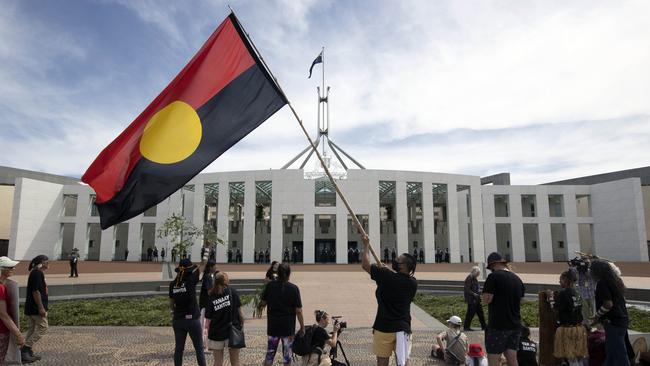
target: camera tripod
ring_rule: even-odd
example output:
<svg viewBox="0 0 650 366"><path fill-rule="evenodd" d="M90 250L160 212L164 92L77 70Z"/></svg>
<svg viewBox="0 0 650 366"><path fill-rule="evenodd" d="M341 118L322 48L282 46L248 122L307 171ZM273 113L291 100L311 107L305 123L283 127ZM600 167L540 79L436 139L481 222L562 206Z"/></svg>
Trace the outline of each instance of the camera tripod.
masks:
<svg viewBox="0 0 650 366"><path fill-rule="evenodd" d="M333 366L342 365L350 366L349 360L348 360L344 350L340 341L337 338L337 342L335 347L332 347L329 353L332 360L332 364ZM338 354L338 350L340 350L343 357L345 361L345 363L336 360L336 358Z"/></svg>

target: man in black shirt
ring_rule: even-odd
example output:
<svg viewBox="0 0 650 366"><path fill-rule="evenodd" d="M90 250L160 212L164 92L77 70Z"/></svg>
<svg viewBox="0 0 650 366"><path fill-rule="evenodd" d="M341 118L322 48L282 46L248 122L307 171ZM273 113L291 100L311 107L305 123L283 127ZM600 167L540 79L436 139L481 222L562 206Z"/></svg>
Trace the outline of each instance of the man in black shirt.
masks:
<svg viewBox="0 0 650 366"><path fill-rule="evenodd" d="M509 270L507 261L498 253L494 252L488 256L487 266L492 272L485 281L483 292L483 302L488 304L489 310L488 323L485 335L485 342L488 360L490 366L500 365L501 353L505 356L509 366L517 366L517 351L519 346L521 322L520 311L520 303L525 293L525 288L520 278Z"/></svg>
<svg viewBox="0 0 650 366"><path fill-rule="evenodd" d="M411 345L411 322L410 307L417 290L417 282L413 275L416 267L416 260L412 255L405 253L399 256L392 264L393 272L381 263L371 265L369 257L369 238L364 235L363 240L362 267L378 285L375 294L378 305L377 312L373 326L373 351L377 358L377 366L388 366L391 354L395 351L398 366L403 366L407 364Z"/></svg>
<svg viewBox="0 0 650 366"><path fill-rule="evenodd" d="M48 309L48 290L45 278L44 271L48 269L49 265L49 258L44 255L37 255L31 262L29 266L29 275L27 284L26 299L24 313L28 319L29 327L25 339L25 343L21 350L22 363L31 363L42 358L33 354L32 347L47 331L49 326L47 315Z"/></svg>

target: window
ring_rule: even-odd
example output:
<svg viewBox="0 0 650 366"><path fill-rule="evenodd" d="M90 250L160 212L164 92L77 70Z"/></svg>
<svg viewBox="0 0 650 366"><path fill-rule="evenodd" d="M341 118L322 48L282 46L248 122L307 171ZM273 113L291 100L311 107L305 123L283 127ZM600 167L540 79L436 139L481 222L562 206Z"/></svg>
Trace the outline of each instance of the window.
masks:
<svg viewBox="0 0 650 366"><path fill-rule="evenodd" d="M98 209L95 203L96 201L96 195L92 194L91 196L90 194L90 215L94 217L99 216Z"/></svg>
<svg viewBox="0 0 650 366"><path fill-rule="evenodd" d="M552 217L562 217L564 216L563 205L563 196L561 195L550 195L548 196L549 206L549 216Z"/></svg>
<svg viewBox="0 0 650 366"><path fill-rule="evenodd" d="M536 217L536 196L534 195L522 195L521 197L522 215L524 217Z"/></svg>
<svg viewBox="0 0 650 366"><path fill-rule="evenodd" d="M591 210L590 195L576 195L576 200L577 216L580 217L592 217Z"/></svg>
<svg viewBox="0 0 650 366"><path fill-rule="evenodd" d="M495 217L509 217L509 196L507 195L495 195L494 197L495 213Z"/></svg>
<svg viewBox="0 0 650 366"><path fill-rule="evenodd" d="M334 186L331 181L327 178L324 178L315 180L315 207L336 207L336 191Z"/></svg>
<svg viewBox="0 0 650 366"><path fill-rule="evenodd" d="M63 215L65 216L69 216L74 217L75 215L76 217L78 196L76 195L72 195L64 194L63 197L63 208L64 206Z"/></svg>

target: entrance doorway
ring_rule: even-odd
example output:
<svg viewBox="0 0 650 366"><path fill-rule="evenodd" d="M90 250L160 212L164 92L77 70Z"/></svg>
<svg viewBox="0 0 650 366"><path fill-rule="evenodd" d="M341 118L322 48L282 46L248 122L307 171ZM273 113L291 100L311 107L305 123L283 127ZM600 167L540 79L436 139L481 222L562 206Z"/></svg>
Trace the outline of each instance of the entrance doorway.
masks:
<svg viewBox="0 0 650 366"><path fill-rule="evenodd" d="M292 246L291 259L293 263L302 263L303 261L303 242L301 241L292 241Z"/></svg>
<svg viewBox="0 0 650 366"><path fill-rule="evenodd" d="M348 263L359 263L360 261L360 250L357 241L348 241L348 254L347 259L348 257Z"/></svg>
<svg viewBox="0 0 650 366"><path fill-rule="evenodd" d="M315 239L315 252L316 262L323 263L332 263L336 262L336 241L328 239Z"/></svg>

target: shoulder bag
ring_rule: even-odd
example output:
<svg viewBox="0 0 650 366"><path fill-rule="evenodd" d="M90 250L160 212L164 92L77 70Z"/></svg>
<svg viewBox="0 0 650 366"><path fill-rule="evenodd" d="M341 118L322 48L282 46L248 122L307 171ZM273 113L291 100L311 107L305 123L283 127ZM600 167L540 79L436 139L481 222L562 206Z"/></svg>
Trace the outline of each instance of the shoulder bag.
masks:
<svg viewBox="0 0 650 366"><path fill-rule="evenodd" d="M239 328L233 323L233 319L235 319L235 316L239 317L239 313L234 313L234 303L231 289L229 287L229 294L231 306L231 318L229 340L229 348L234 348L238 349L246 347L244 334L243 327L241 323Z"/></svg>

